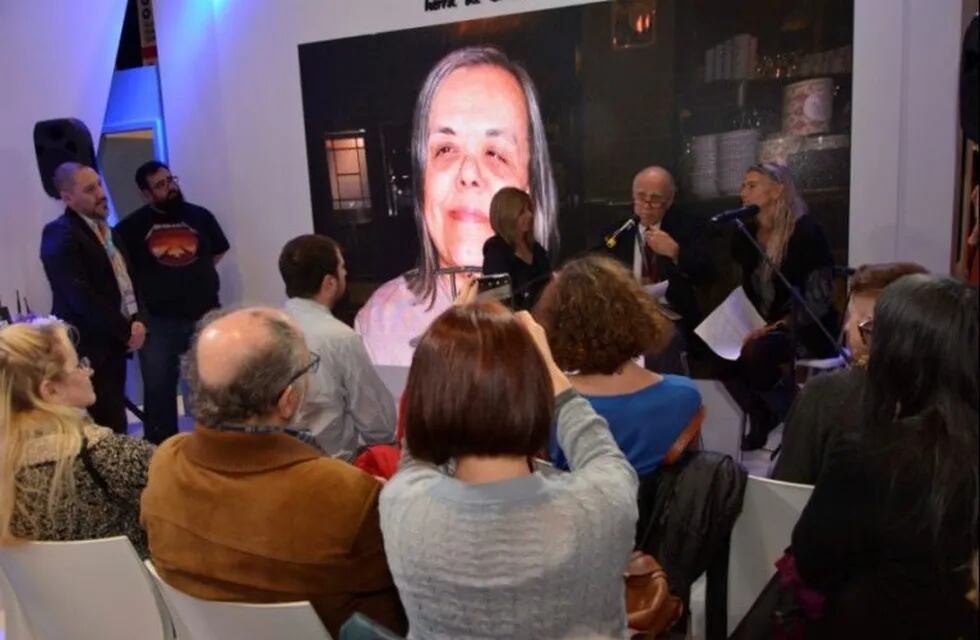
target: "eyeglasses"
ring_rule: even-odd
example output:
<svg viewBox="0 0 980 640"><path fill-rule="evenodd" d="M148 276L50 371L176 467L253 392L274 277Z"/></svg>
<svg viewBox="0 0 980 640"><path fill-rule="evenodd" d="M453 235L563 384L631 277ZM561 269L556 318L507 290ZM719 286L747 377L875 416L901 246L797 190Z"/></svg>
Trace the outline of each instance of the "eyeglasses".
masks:
<svg viewBox="0 0 980 640"><path fill-rule="evenodd" d="M171 175L166 178L162 180L158 181L151 185L151 188L155 189L159 189L169 185L179 185L179 177L175 175Z"/></svg>
<svg viewBox="0 0 980 640"><path fill-rule="evenodd" d="M318 354L311 352L311 358L309 363L293 374L287 382L277 396L280 396L294 383L307 373L316 373L318 370L321 358Z"/></svg>
<svg viewBox="0 0 980 640"><path fill-rule="evenodd" d="M649 194L651 195L639 193L633 195L634 202L640 204L646 204L652 206L662 206L668 202L668 198L659 195Z"/></svg>
<svg viewBox="0 0 980 640"><path fill-rule="evenodd" d="M869 343L873 329L874 323L873 318L869 318L859 323L857 327L862 340L865 344Z"/></svg>
<svg viewBox="0 0 980 640"><path fill-rule="evenodd" d="M78 363L76 368L77 370L88 371L92 370L91 362L89 358L84 356L79 358Z"/></svg>

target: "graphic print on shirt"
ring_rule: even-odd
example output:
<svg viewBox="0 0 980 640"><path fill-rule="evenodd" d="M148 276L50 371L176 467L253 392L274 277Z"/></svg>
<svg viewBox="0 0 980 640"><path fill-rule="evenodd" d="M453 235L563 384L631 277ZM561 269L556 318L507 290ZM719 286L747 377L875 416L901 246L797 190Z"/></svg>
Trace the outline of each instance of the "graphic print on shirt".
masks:
<svg viewBox="0 0 980 640"><path fill-rule="evenodd" d="M161 265L171 267L184 267L194 263L198 258L198 252L200 241L198 233L191 227L183 223L177 224L157 224L152 227L145 237L146 246L151 254Z"/></svg>

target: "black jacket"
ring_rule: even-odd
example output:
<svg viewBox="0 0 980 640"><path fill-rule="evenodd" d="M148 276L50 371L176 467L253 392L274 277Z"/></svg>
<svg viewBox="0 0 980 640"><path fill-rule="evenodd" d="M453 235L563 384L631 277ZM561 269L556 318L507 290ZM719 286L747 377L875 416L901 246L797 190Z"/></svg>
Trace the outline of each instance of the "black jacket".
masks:
<svg viewBox="0 0 980 640"><path fill-rule="evenodd" d="M670 235L681 248L677 264L665 256L656 256L659 273L664 274L669 283L666 298L673 308L683 316L683 325L692 330L700 323L703 318L694 289L695 285L704 284L712 279L714 272L713 262L703 240L701 221L682 212L670 209L661 221L661 230ZM632 271L638 226L633 228L621 234L615 247L605 249Z"/></svg>
<svg viewBox="0 0 980 640"><path fill-rule="evenodd" d="M42 234L40 256L52 290L53 314L76 328L79 334L78 351L80 355L90 358L94 364L126 354L132 320L142 320L141 311L133 318L126 318L121 311L122 299L112 265L100 240L79 214L67 208L64 214L44 227ZM113 243L127 261L124 244L116 231L111 230Z"/></svg>
<svg viewBox="0 0 980 640"><path fill-rule="evenodd" d="M506 273L510 275L512 290L514 294L513 306L517 310L531 310L550 280L552 271L547 252L539 243L535 242L533 248L533 261L529 265L517 256L513 248L500 236L494 235L486 241L483 247L483 274Z"/></svg>

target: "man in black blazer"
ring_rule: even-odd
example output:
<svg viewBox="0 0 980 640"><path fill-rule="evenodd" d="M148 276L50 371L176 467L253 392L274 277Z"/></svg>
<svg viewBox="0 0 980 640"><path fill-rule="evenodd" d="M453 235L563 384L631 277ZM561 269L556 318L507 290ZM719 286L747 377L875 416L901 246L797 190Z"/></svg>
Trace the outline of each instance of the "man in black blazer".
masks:
<svg viewBox="0 0 980 640"><path fill-rule="evenodd" d="M108 205L99 174L90 167L68 161L55 169L54 182L66 207L65 214L45 226L42 235L40 254L52 290L53 306L52 313L77 329L79 356L88 358L94 371L92 380L97 399L89 411L94 421L119 433L126 433L127 423L124 400L127 354L142 347L146 333L121 238L107 225Z"/></svg>
<svg viewBox="0 0 980 640"><path fill-rule="evenodd" d="M681 324L689 333L703 320L693 287L711 280L714 271L712 261L702 242L701 225L698 221L672 209L676 190L671 174L661 167L651 166L640 171L633 180L633 203L637 225L618 236L615 246L609 250L645 284L666 281L668 285L665 296L671 307L682 316Z"/></svg>

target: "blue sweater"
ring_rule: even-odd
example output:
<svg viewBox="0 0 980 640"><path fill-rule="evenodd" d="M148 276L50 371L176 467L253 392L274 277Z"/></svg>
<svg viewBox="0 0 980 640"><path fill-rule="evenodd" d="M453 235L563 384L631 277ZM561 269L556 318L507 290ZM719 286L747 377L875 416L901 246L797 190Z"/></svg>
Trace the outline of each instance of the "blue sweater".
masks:
<svg viewBox="0 0 980 640"><path fill-rule="evenodd" d="M694 382L687 377L665 374L662 381L631 393L612 396L594 396L584 395L596 412L608 422L615 441L637 473L641 477L655 471L676 439L694 416L702 404L701 396ZM567 459L553 436L548 449L554 465L562 469L568 469Z"/></svg>

